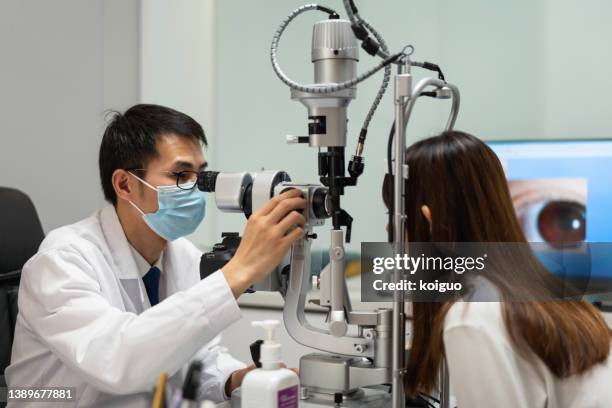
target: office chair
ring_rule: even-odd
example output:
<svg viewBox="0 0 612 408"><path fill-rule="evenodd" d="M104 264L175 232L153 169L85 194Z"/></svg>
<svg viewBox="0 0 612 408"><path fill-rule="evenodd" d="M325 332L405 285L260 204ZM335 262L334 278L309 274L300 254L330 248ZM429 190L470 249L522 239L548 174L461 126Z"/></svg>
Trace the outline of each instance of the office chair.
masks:
<svg viewBox="0 0 612 408"><path fill-rule="evenodd" d="M32 202L27 195L16 189L0 187L0 334L0 383L0 387L6 387L4 375L5 368L9 365L17 313L17 296L22 267L30 257L36 253L40 244L44 238L44 233L38 215Z"/></svg>

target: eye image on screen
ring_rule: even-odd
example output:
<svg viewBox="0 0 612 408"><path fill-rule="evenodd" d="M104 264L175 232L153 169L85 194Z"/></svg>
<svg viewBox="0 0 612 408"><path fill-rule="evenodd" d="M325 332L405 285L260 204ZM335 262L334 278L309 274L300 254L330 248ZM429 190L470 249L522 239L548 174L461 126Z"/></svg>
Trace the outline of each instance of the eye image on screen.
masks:
<svg viewBox="0 0 612 408"><path fill-rule="evenodd" d="M612 173L612 140L590 140L497 141L487 142L501 161L519 221L528 241L539 244L532 245L537 256L553 273L593 281L608 282L602 286L607 294L612 286L612 213L612 185L610 181Z"/></svg>
<svg viewBox="0 0 612 408"><path fill-rule="evenodd" d="M562 178L554 179L509 180L508 183L513 203L520 223L528 241L533 242L545 242L553 248L566 247L573 244L578 245L586 240L587 222L586 214L587 192L587 179L582 178Z"/></svg>

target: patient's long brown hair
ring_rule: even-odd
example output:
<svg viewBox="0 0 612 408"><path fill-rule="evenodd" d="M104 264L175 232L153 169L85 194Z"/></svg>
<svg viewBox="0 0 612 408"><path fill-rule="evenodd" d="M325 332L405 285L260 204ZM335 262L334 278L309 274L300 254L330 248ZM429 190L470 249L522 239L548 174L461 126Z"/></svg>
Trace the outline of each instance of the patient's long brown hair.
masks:
<svg viewBox="0 0 612 408"><path fill-rule="evenodd" d="M494 152L478 138L462 132L452 131L415 143L405 152L410 171L410 177L406 184L406 230L409 242L526 242L514 210L502 166ZM502 302L502 311L506 327L512 340L520 351L530 350L538 356L555 375L561 378L584 372L593 366L606 360L610 349L610 330L596 308L586 302L573 300L538 302ZM444 354L443 333L444 319L453 302L413 302L413 330L412 343L405 379L406 392L411 395L433 391ZM543 266L528 257L513 261L513 267L530 274L530 279L542 272ZM511 288L500 276L487 276L497 287L503 300L509 298ZM383 186L383 198L388 206L390 177L386 175ZM432 224L423 216L421 208L426 204L431 210Z"/></svg>

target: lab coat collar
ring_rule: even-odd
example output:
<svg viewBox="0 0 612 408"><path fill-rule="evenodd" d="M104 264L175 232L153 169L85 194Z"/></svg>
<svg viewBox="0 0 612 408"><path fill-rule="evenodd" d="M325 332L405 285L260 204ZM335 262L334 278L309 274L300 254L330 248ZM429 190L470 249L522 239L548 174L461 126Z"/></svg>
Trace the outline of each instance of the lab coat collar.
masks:
<svg viewBox="0 0 612 408"><path fill-rule="evenodd" d="M186 252L186 238L180 238L174 241L168 242L163 257L163 270L166 276L166 285L167 295L188 289L200 281L199 266L200 256L194 258L192 253Z"/></svg>
<svg viewBox="0 0 612 408"><path fill-rule="evenodd" d="M117 268L116 273L117 278L122 279L140 279L140 274L136 262L132 254L122 226L115 209L113 205L107 205L101 210L100 219L101 227L112 256L114 262Z"/></svg>
<svg viewBox="0 0 612 408"><path fill-rule="evenodd" d="M141 274L116 212L114 206L108 205L101 210L100 221L105 238L111 252L112 259L116 266L116 277L122 281L134 279L141 281ZM180 238L167 244L161 260L162 265L161 269L165 275L166 283L166 296L179 291L188 289L199 281L198 264L190 265L185 258L185 252L180 250L185 238ZM143 285L139 285L141 289L141 297ZM132 299L133 303L137 303L136 299Z"/></svg>

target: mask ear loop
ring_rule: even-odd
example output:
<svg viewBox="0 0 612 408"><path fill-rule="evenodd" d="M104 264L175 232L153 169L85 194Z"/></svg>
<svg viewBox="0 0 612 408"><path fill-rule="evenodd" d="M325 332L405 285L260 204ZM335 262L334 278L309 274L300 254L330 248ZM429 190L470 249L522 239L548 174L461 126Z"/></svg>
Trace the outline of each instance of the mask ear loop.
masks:
<svg viewBox="0 0 612 408"><path fill-rule="evenodd" d="M154 187L143 179L137 176L133 173L130 171L127 172L136 178L144 184L150 188L157 192L159 190L155 187Z"/></svg>
<svg viewBox="0 0 612 408"><path fill-rule="evenodd" d="M130 171L128 171L128 173L137 179L150 188L157 192L158 190L150 184ZM140 212L142 216L145 216L145 213L135 204L130 200L128 200L129 203Z"/></svg>
<svg viewBox="0 0 612 408"><path fill-rule="evenodd" d="M136 209L140 212L142 216L145 216L145 213L135 204L130 200L126 200Z"/></svg>

